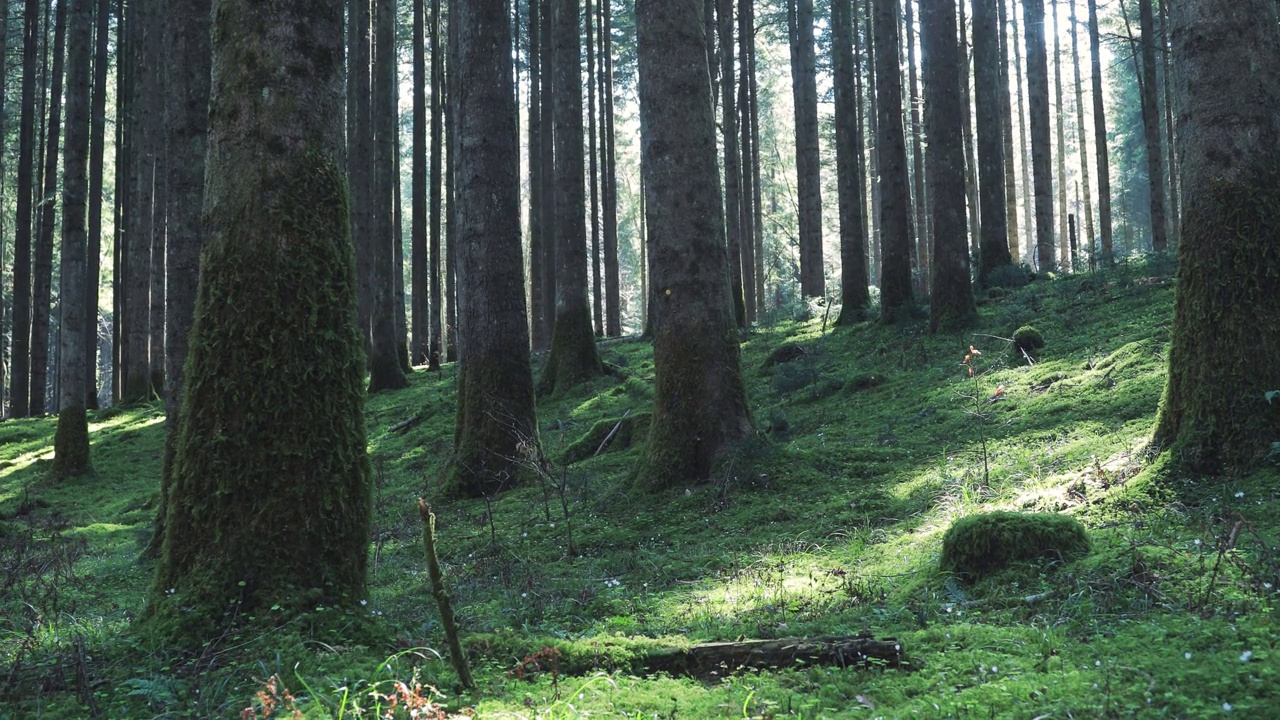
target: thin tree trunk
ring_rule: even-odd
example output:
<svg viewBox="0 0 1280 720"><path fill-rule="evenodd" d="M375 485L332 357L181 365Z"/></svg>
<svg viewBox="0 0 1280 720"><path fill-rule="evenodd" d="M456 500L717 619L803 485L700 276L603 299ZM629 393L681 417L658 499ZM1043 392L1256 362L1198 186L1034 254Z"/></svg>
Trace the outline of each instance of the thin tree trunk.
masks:
<svg viewBox="0 0 1280 720"><path fill-rule="evenodd" d="M349 5L347 70L348 104L347 109L349 156L348 170L351 199L352 236L356 252L356 265L358 300L358 314L367 361L372 359L372 322L374 314L372 275L373 270L374 196L374 171L372 161L374 150L372 103L373 86L372 67L373 23L370 4L373 0L350 0Z"/></svg>
<svg viewBox="0 0 1280 720"><path fill-rule="evenodd" d="M600 0L599 21L603 70L600 75L601 95L601 120L603 131L603 206L605 293L605 327L607 337L621 336L621 277L619 260L617 204L617 180L614 112L611 13L608 8L609 0Z"/></svg>
<svg viewBox="0 0 1280 720"><path fill-rule="evenodd" d="M98 409L98 352L99 302L102 230L102 222L107 86L109 63L109 34L112 0L98 0L96 8L90 130L88 196L86 292L85 333L89 347L86 359L85 381L86 387L86 408Z"/></svg>
<svg viewBox="0 0 1280 720"><path fill-rule="evenodd" d="M736 325L741 328L747 324L743 275L743 253L741 172L738 140L737 109L735 102L734 43L733 31L734 27L733 0L718 0L718 20L721 73L721 103L726 233L730 279L729 286Z"/></svg>
<svg viewBox="0 0 1280 720"><path fill-rule="evenodd" d="M457 46L456 6L451 4L448 28L445 73L444 77L446 117L445 124L446 161L445 176L446 215L445 220L445 323L446 327L445 356L450 363L461 359L458 350L459 319L457 276L457 169L460 158L457 130L458 121L457 100L460 94L458 82L459 71Z"/></svg>
<svg viewBox="0 0 1280 720"><path fill-rule="evenodd" d="M868 81L867 116L869 153L870 211L871 227L869 241L871 247L872 263L871 282L881 288L883 280L883 229L881 209L882 192L879 155L880 140L879 127L879 99L877 81L878 53L874 33L874 19L873 10L877 0L865 0L865 35L868 63L867 73Z"/></svg>
<svg viewBox="0 0 1280 720"><path fill-rule="evenodd" d="M911 254L913 277L917 290L924 296L928 295L931 278L929 254L930 250L930 219L928 211L928 197L921 116L921 103L919 90L914 7L919 0L901 0L905 13L905 40L906 46L909 113L911 140L911 205L914 215Z"/></svg>
<svg viewBox="0 0 1280 720"><path fill-rule="evenodd" d="M543 281L543 265L541 261L545 240L542 194L544 187L541 144L543 116L542 111L543 80L541 70L542 42L541 23L541 1L529 0L527 65L529 69L529 117L527 125L527 139L529 158L529 225L530 229L528 267L530 285L529 300L531 347L538 351L549 344L549 338L544 336L546 307L542 291Z"/></svg>
<svg viewBox="0 0 1280 720"><path fill-rule="evenodd" d="M1000 77L998 81L1004 160L1005 215L1007 222L1007 244L1011 263L1018 266L1022 261L1020 250L1021 238L1019 226L1017 184L1017 155L1015 151L1013 129L1013 111L1009 86L1011 78L1010 73L1009 52L1010 38L1007 11L1009 0L996 0L999 26L999 59Z"/></svg>
<svg viewBox="0 0 1280 720"><path fill-rule="evenodd" d="M1037 263L1042 272L1052 270L1055 266L1054 213L1051 150L1051 120L1050 116L1044 9L1043 0L1023 0L1024 14L1024 35L1027 57L1027 71L1031 141L1036 214L1035 218Z"/></svg>
<svg viewBox="0 0 1280 720"><path fill-rule="evenodd" d="M754 33L754 28L750 22L751 14L748 7L754 0L739 3L738 22L738 50L739 62L737 84L739 145L741 149L741 165L738 180L741 194L739 235L741 247L741 270L744 312L748 325L757 319L756 301L757 289L755 282L755 223L754 219L755 191L752 169L752 159L755 147L751 135L750 52L750 35Z"/></svg>
<svg viewBox="0 0 1280 720"><path fill-rule="evenodd" d="M870 227L871 215L868 199L868 164L867 149L875 135L869 131L868 120L874 113L868 112L863 63L865 58L867 71L871 69L870 59L864 48L869 49L869 44L864 42L864 29L866 25L855 2L851 8L852 38L853 47L854 99L857 128L859 138L856 149L858 188L858 211L863 219L863 230L859 240L864 250L864 280L868 287L876 283L875 272L875 260L878 256L878 242L867 240L876 236Z"/></svg>
<svg viewBox="0 0 1280 720"><path fill-rule="evenodd" d="M111 386L110 397L114 403L123 399L126 347L124 325L126 312L128 239L124 229L130 221L133 164L133 152L132 62L126 60L132 55L132 19L125 11L125 0L115 0L117 13L117 78L116 91L117 119L115 136L116 148L116 189L113 217L114 227L112 261L113 304L111 327L112 339Z"/></svg>
<svg viewBox="0 0 1280 720"><path fill-rule="evenodd" d="M1160 17L1159 42L1161 61L1164 116L1165 142L1166 156L1168 163L1169 197L1168 211L1170 239L1175 246L1178 244L1180 221L1180 179L1176 149L1176 127L1173 109L1171 54L1167 32L1169 15L1167 0L1160 0L1159 9Z"/></svg>
<svg viewBox="0 0 1280 720"><path fill-rule="evenodd" d="M428 264L427 230L429 221L427 206L427 130L428 124L426 47L427 25L425 0L413 0L412 42L413 62L412 95L413 116L412 135L411 203L412 215L410 264L411 268L410 293L411 301L411 363L418 366L428 363L430 355L429 333Z"/></svg>
<svg viewBox="0 0 1280 720"><path fill-rule="evenodd" d="M908 316L914 311L910 259L912 231L909 182L903 125L901 74L899 63L899 0L876 0L874 17L875 57L877 86L879 170L881 185L882 260L881 293L882 318L888 322L895 322Z"/></svg>
<svg viewBox="0 0 1280 720"><path fill-rule="evenodd" d="M755 265L754 269L756 293L756 311L757 317L764 312L764 277L762 177L761 171L759 113L760 99L757 66L757 54L755 38L756 30L753 0L742 6L748 16L747 25L752 29L748 34L749 48L744 60L749 67L750 101L750 127L752 151L750 175L753 185L753 223L755 250Z"/></svg>
<svg viewBox="0 0 1280 720"><path fill-rule="evenodd" d="M6 417L8 346L5 332L8 316L4 277L4 265L7 254L7 238L3 224L0 224L0 421ZM0 207L5 207L6 173L6 160L8 156L7 89L7 82L0 82ZM0 12L0 58L7 58L8 47L7 38L9 26L9 8L6 2L4 12Z"/></svg>
<svg viewBox="0 0 1280 720"><path fill-rule="evenodd" d="M1009 39L1014 51L1014 62L1017 111L1019 127L1020 151L1017 156L1021 166L1022 200L1023 236L1019 241L1026 250L1029 263L1034 267L1037 261L1036 244L1036 214L1033 209L1034 187L1032 177L1032 144L1028 135L1028 105L1024 100L1024 90L1027 86L1022 55L1023 45L1018 38L1018 8L1023 8L1024 41L1025 39L1025 7L1017 0L1010 0L1011 4L1009 13L1010 31Z"/></svg>
<svg viewBox="0 0 1280 720"><path fill-rule="evenodd" d="M1049 30L1053 37L1053 61L1055 104L1056 156L1056 177L1058 228L1058 247L1059 267L1064 272L1070 272L1074 266L1068 240L1067 219L1069 212L1067 205L1066 156L1066 115L1063 91L1059 25L1058 20L1058 0L1051 0L1051 12L1052 22Z"/></svg>
<svg viewBox="0 0 1280 720"><path fill-rule="evenodd" d="M789 17L791 29L792 77L796 135L796 166L797 180L801 294L807 297L819 297L825 294L825 271L823 265L822 230L821 214L822 210L815 65L813 0L789 0Z"/></svg>
<svg viewBox="0 0 1280 720"><path fill-rule="evenodd" d="M1078 148L1081 173L1081 186L1083 198L1084 240L1080 246L1088 246L1088 261L1091 272L1096 266L1096 255L1094 247L1094 231L1093 210L1089 163L1090 159L1086 129L1083 82L1082 84L1079 48L1079 23L1077 15L1077 0L1071 0L1072 48L1075 88Z"/></svg>
<svg viewBox="0 0 1280 720"><path fill-rule="evenodd" d="M1095 149L1098 166L1098 206L1102 264L1108 267L1112 264L1114 256L1110 182L1109 159L1102 78L1102 71L1097 10L1097 0L1088 0L1092 75L1092 89Z"/></svg>
<svg viewBox="0 0 1280 720"><path fill-rule="evenodd" d="M1159 106L1155 54L1156 38L1151 0L1138 0L1141 38L1141 75L1140 92L1144 132L1147 154L1147 166L1150 186L1151 238L1153 251L1162 252L1168 248L1168 232L1166 210L1165 182Z"/></svg>
<svg viewBox="0 0 1280 720"><path fill-rule="evenodd" d="M31 379L29 412L31 416L41 416L47 412L47 405L50 335L50 307L52 291L52 267L57 198L57 172L61 131L61 119L66 23L66 2L59 2L55 11L53 52L50 79L46 149L44 156L44 190L41 202L41 221L33 265L31 363Z"/></svg>
<svg viewBox="0 0 1280 720"><path fill-rule="evenodd" d="M428 363L429 370L438 371L440 367L442 348L442 315L443 303L441 283L442 270L441 253L443 163L443 49L441 45L441 0L431 0L430 40L431 44L431 144L429 201L430 205L429 236L429 305L430 309Z"/></svg>
<svg viewBox="0 0 1280 720"><path fill-rule="evenodd" d="M552 0L538 0L541 7L540 27L542 54L540 60L540 71L542 82L541 104L542 132L539 144L541 151L541 206L540 211L543 241L541 254L533 259L540 264L541 286L534 289L541 292L543 309L543 325L539 332L535 332L535 349L548 350L551 346L555 320L557 288L558 242L555 185L555 165L556 161L555 138L557 133L554 110L556 90L554 67L554 41L552 31L554 10Z"/></svg>
<svg viewBox="0 0 1280 720"><path fill-rule="evenodd" d="M968 230L971 256L976 258L980 249L981 225L981 207L979 198L978 175L976 158L975 137L973 126L974 114L970 81L970 53L966 30L966 2L962 1L958 3L959 60L963 69L960 87L962 110L965 184L968 209Z"/></svg>
<svg viewBox="0 0 1280 720"><path fill-rule="evenodd" d="M834 0L831 7L832 61L834 95L836 168L840 227L841 285L841 312L837 324L851 324L865 319L870 304L866 266L865 233L862 199L864 192L862 177L859 173L858 153L863 141L857 109L856 79L858 74L854 52L854 29L852 0Z"/></svg>
<svg viewBox="0 0 1280 720"><path fill-rule="evenodd" d="M11 417L25 417L29 414L31 311L31 264L33 205L33 170L36 140L35 117L38 112L35 101L37 55L39 46L40 0L26 0L24 8L24 31L18 164L17 171L17 211L13 267L13 320L9 401Z"/></svg>
<svg viewBox="0 0 1280 720"><path fill-rule="evenodd" d="M974 66L976 103L980 206L982 218L978 278L980 284L986 285L992 272L1011 263L1007 216L1010 205L1005 185L1008 166L1005 156L1007 133L1011 118L1003 113L1008 92L1005 74L1002 70L998 5L1002 0L974 0L973 25Z"/></svg>

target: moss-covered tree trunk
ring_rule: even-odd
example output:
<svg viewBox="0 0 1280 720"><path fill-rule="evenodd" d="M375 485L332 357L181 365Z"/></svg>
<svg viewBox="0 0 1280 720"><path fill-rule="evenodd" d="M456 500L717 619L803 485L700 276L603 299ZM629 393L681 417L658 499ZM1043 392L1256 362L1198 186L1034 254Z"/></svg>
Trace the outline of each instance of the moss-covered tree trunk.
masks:
<svg viewBox="0 0 1280 720"><path fill-rule="evenodd" d="M553 87L555 232L556 264L554 324L551 336L551 352L539 384L539 391L549 395L601 374L603 369L596 349L587 284L588 263L585 217L582 75L581 71L580 0L554 0L551 36L554 68Z"/></svg>
<svg viewBox="0 0 1280 720"><path fill-rule="evenodd" d="M639 485L657 489L708 478L717 460L753 430L741 375L738 341L731 301L717 174L716 130L699 0L643 0L637 4L642 146L651 228L650 251L655 308L652 316L656 386L652 425L644 457L635 477Z"/></svg>
<svg viewBox="0 0 1280 720"><path fill-rule="evenodd" d="M1264 393L1280 389L1280 283L1280 93L1280 34L1275 3L1264 0L1184 0L1171 7L1175 94L1178 101L1179 155L1182 160L1184 198L1178 286L1168 379L1154 441L1174 454L1172 460L1194 472L1215 474L1246 471L1257 464L1273 442L1280 441L1280 403L1267 403Z"/></svg>
<svg viewBox="0 0 1280 720"><path fill-rule="evenodd" d="M472 0L459 6L454 21L459 22L458 104L460 159L458 196L461 355L454 478L461 493L473 496L495 492L514 483L522 452L536 445L533 381L528 359L529 339L526 314L521 247L519 143L510 57L493 49L509 47L512 34L504 0Z"/></svg>
<svg viewBox="0 0 1280 720"><path fill-rule="evenodd" d="M87 259L86 217L87 205L87 160L89 141L90 57L93 21L92 0L74 0L69 9L70 50L68 57L66 107L67 130L64 169L64 211L60 279L61 314L58 421L55 442L54 472L64 477L82 473L88 468L89 452L84 375L90 346L84 321Z"/></svg>
<svg viewBox="0 0 1280 720"><path fill-rule="evenodd" d="M167 511L167 529L148 614L162 638L208 637L237 618L280 605L274 620L322 605L352 604L364 594L371 499L362 414L364 357L357 327L355 282L346 185L340 160L343 140L343 3L338 0L281 0L268 4L239 0L215 0L213 7L213 58L204 218L207 234L187 369L181 426Z"/></svg>

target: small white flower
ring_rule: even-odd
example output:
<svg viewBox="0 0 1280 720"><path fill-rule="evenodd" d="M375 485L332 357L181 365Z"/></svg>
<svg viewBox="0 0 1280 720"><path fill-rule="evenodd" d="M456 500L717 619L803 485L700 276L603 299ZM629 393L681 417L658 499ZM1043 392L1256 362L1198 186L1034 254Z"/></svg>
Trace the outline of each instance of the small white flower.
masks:
<svg viewBox="0 0 1280 720"><path fill-rule="evenodd" d="M1202 544L1200 539L1195 539L1194 541L1194 545L1199 546Z"/></svg>
<svg viewBox="0 0 1280 720"><path fill-rule="evenodd" d="M992 673L997 673L998 671L998 666L993 665L991 669ZM895 645L895 649L897 649L896 647Z"/></svg>
<svg viewBox="0 0 1280 720"><path fill-rule="evenodd" d="M1242 491L1237 491L1234 495L1235 498L1243 498L1246 494Z"/></svg>
<svg viewBox="0 0 1280 720"><path fill-rule="evenodd" d="M1247 651L1242 652L1240 656L1240 660L1243 664L1243 662L1248 662L1253 655L1252 651L1245 650Z"/></svg>
<svg viewBox="0 0 1280 720"><path fill-rule="evenodd" d="M361 599L360 601L360 605L362 606L366 606L367 604L367 600L365 599Z"/></svg>
<svg viewBox="0 0 1280 720"><path fill-rule="evenodd" d="M1222 705L1224 712L1229 712L1233 710L1232 705L1228 702L1224 702Z"/></svg>
<svg viewBox="0 0 1280 720"><path fill-rule="evenodd" d="M1101 661L1099 660L1095 660L1095 666L1100 667L1101 665Z"/></svg>
<svg viewBox="0 0 1280 720"><path fill-rule="evenodd" d="M1274 585L1270 582L1264 582L1263 584L1264 588L1270 590L1273 586Z"/></svg>
<svg viewBox="0 0 1280 720"><path fill-rule="evenodd" d="M523 598L527 598L527 592L522 592L521 597Z"/></svg>
<svg viewBox="0 0 1280 720"><path fill-rule="evenodd" d="M1183 657L1187 660L1191 660L1193 654L1189 652L1185 652Z"/></svg>

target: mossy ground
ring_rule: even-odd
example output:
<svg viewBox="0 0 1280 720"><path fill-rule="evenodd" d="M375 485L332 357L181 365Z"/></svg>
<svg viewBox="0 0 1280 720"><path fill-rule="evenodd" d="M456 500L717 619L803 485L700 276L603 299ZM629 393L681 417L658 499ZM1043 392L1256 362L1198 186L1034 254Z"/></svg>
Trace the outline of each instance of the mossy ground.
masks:
<svg viewBox="0 0 1280 720"><path fill-rule="evenodd" d="M93 472L61 483L50 478L53 419L0 423L0 560L0 669L0 717L87 717L90 702L104 718L237 717L275 673L310 717L337 717L345 690L367 713L393 677L433 684L451 709L473 708L480 717L1165 717L1271 717L1280 698L1275 612L1280 586L1280 474L1273 465L1246 478L1196 479L1160 473L1143 452L1164 383L1173 292L1169 268L1158 263L1121 267L1104 275L1040 280L981 306L982 325L967 333L929 337L921 324L891 327L868 323L821 332L821 320L785 323L750 333L743 346L744 381L761 433L709 483L650 496L632 492L625 481L641 447L589 457L495 500L445 500L439 492L452 448L456 366L412 375L409 390L370 397L365 415L375 475L375 517L367 603L354 618L323 608L280 628L235 632L203 648L157 648L132 629L151 582L151 569L136 559L155 511L164 423L155 405L90 414ZM729 675L716 683L631 673L628 659L652 638L700 640L859 633L898 637L922 669L912 672L805 667ZM1088 527L1094 548L1087 558L1056 567L1015 566L968 587L936 570L943 532L955 518L994 509L1069 513ZM556 458L601 420L649 410L653 369L648 345L639 341L602 345L601 357L622 371L541 404L538 431ZM449 665L424 649L445 647L427 584L415 498L434 500L443 561L481 692L460 693ZM1004 339L1025 323L1037 325L1048 342L1036 366L1013 365ZM784 342L802 343L809 352L793 362L763 371L764 357ZM975 384L958 364L971 344L980 349ZM519 672L516 666L548 645L560 648L555 674L545 654ZM979 437L988 442L989 481L983 482ZM402 433L391 426L420 413L425 420Z"/></svg>

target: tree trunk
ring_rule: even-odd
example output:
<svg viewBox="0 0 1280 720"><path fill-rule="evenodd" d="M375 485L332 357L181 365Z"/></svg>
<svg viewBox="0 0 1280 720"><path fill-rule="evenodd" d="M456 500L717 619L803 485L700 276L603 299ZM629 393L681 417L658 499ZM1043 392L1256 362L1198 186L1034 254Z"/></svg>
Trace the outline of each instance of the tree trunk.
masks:
<svg viewBox="0 0 1280 720"><path fill-rule="evenodd" d="M35 103L36 71L40 38L40 0L26 0L24 8L24 32L18 165L16 173L17 188L13 274L13 319L9 400L11 417L28 417L30 404L31 292L31 263L34 184L33 175L36 138L35 117L39 111Z"/></svg>
<svg viewBox="0 0 1280 720"><path fill-rule="evenodd" d="M400 242L395 220L395 177L399 169L397 146L398 132L397 65L395 0L374 0L373 34L374 38L372 70L373 88L371 119L374 142L369 232L371 269L372 321L369 392L400 389L408 384L400 359L396 318L404 305L396 303L396 277L403 272L396 262L395 248Z"/></svg>
<svg viewBox="0 0 1280 720"><path fill-rule="evenodd" d="M1184 177L1184 209L1168 379L1153 442L1168 451L1173 470L1199 475L1242 475L1257 467L1280 434L1280 406L1266 394L1280 388L1280 324L1263 320L1280 316L1280 196L1280 21L1275 4L1266 0L1185 0L1171 5L1171 16L1179 149Z"/></svg>
<svg viewBox="0 0 1280 720"><path fill-rule="evenodd" d="M868 304L869 300L869 287L877 283L875 275L875 259L878 255L878 242L874 241L875 235L871 225L871 207L868 203L868 165L867 148L874 133L869 130L868 118L875 114L868 111L868 94L866 90L863 61L866 60L866 72L870 74L869 44L864 44L864 29L865 25L855 2L851 10L851 15L854 68L854 100L858 137L856 152L856 169L858 189L857 202L859 206L858 210L863 220L863 231L858 241L864 248L863 266L865 283L868 287ZM868 243L868 237L874 239Z"/></svg>
<svg viewBox="0 0 1280 720"><path fill-rule="evenodd" d="M970 62L971 58L965 29L967 23L965 2L960 2L957 7L958 11L959 59L962 65L961 94L965 184L968 213L968 240L970 244L969 252L971 257L976 257L980 249L981 225L981 212L977 174L975 135L973 126L974 114L970 81Z"/></svg>
<svg viewBox="0 0 1280 720"><path fill-rule="evenodd" d="M744 60L749 72L749 128L752 150L749 172L753 196L752 218L755 264L753 270L756 295L756 318L764 311L764 276L762 180L760 157L759 98L758 78L756 65L757 57L755 38L756 30L753 0L741 6L747 16L744 22L750 31L746 33L748 45Z"/></svg>
<svg viewBox="0 0 1280 720"><path fill-rule="evenodd" d="M124 230L128 222L131 205L133 161L132 87L133 63L126 61L132 51L132 21L126 11L125 0L108 0L115 2L117 21L117 50L116 97L118 121L115 128L116 156L116 191L113 212L114 226L112 256L113 267L111 275L113 286L112 299L111 342L112 352L110 397L114 403L123 398L126 337L123 326L126 314L128 238Z"/></svg>
<svg viewBox="0 0 1280 720"><path fill-rule="evenodd" d="M878 169L880 178L881 232L882 260L881 291L882 318L888 322L898 322L914 312L910 260L912 225L909 184L903 125L901 76L899 68L899 0L876 0L873 26L878 120Z"/></svg>
<svg viewBox="0 0 1280 720"><path fill-rule="evenodd" d="M53 471L56 476L65 478L83 473L89 468L89 440L85 402L85 361L90 348L84 319L86 286L87 252L86 218L87 206L87 161L90 125L90 63L94 22L93 7L95 0L70 0L68 23L70 51L67 60L66 120L67 124L63 192L64 206L60 272L60 344L58 421L55 438Z"/></svg>
<svg viewBox="0 0 1280 720"><path fill-rule="evenodd" d="M47 412L50 335L50 307L52 290L53 240L55 227L57 198L57 172L61 131L61 119L66 23L66 3L58 3L55 13L52 64L50 79L46 149L44 156L44 189L41 201L41 219L33 266L31 352L31 377L29 410L30 416L41 416Z"/></svg>
<svg viewBox="0 0 1280 720"><path fill-rule="evenodd" d="M858 72L854 52L854 13L851 0L834 0L831 7L832 63L835 109L835 141L837 184L839 204L841 269L841 312L836 324L850 324L865 320L870 303L866 265L865 232L862 199L864 193L863 178L859 171L858 157L863 141L858 113L856 85Z"/></svg>
<svg viewBox="0 0 1280 720"><path fill-rule="evenodd" d="M814 21L813 0L788 0L788 18L790 27L792 86L796 139L796 175L798 200L800 278L801 294L806 297L819 297L825 295L825 273L823 265L821 188L814 39Z"/></svg>
<svg viewBox="0 0 1280 720"><path fill-rule="evenodd" d="M1022 215L1025 219L1023 231L1024 237L1018 240L1026 250L1026 262L1034 267L1037 261L1035 242L1036 232L1036 214L1033 209L1034 187L1032 179L1032 143L1029 138L1027 125L1028 107L1024 100L1025 77L1022 55L1023 44L1018 41L1018 33L1017 8L1022 4L1015 0L1010 0L1009 20L1010 26L1009 41L1014 50L1014 82L1016 89L1017 112L1019 127L1020 150L1018 156L1021 168L1022 194ZM1025 6L1022 20L1025 26Z"/></svg>
<svg viewBox="0 0 1280 720"><path fill-rule="evenodd" d="M864 4L865 10L865 34L867 53L867 73L868 83L867 116L869 154L870 212L871 225L869 239L871 250L871 282L879 288L883 284L883 226L881 214L882 196L879 155L879 128L878 117L880 104L876 77L878 69L874 28L874 10L877 0L866 0Z"/></svg>
<svg viewBox="0 0 1280 720"><path fill-rule="evenodd" d="M1138 0L1141 38L1141 75L1140 92L1144 135L1146 143L1148 173L1150 185L1150 204L1152 249L1157 252L1164 252L1168 246L1167 218L1165 208L1165 182L1159 106L1155 52L1156 38L1151 0Z"/></svg>
<svg viewBox="0 0 1280 720"><path fill-rule="evenodd" d="M215 0L207 182L204 216L208 233L193 331L173 487L168 504L168 529L147 614L155 631L172 641L213 640L226 630L228 601L234 602L238 619L270 612L272 624L323 605L354 613L364 596L372 487L362 419L364 361L355 310L354 261L342 160L342 64L343 4L337 0L284 0L269 4L239 0Z"/></svg>
<svg viewBox="0 0 1280 720"><path fill-rule="evenodd" d="M457 38L457 26L451 14L448 26L444 87L446 116L445 121L445 153L448 164L445 169L445 190L446 204L445 227L445 359L450 362L458 361L458 317L459 313L457 286L457 215L456 208L458 156L457 126L458 120L456 99L460 92L458 85ZM450 3L450 13L457 7Z"/></svg>
<svg viewBox="0 0 1280 720"><path fill-rule="evenodd" d="M542 164L542 122L551 120L543 117L543 77L541 71L542 43L541 22L541 1L529 0L527 65L529 69L529 117L527 127L527 137L529 161L529 222L530 230L528 268L530 287L529 297L531 345L534 350L541 350L549 345L549 338L545 334L547 308L542 290L544 268L541 259L544 252L545 236L545 220L543 212L544 172Z"/></svg>
<svg viewBox="0 0 1280 720"><path fill-rule="evenodd" d="M88 346L85 374L86 393L85 400L87 409L98 409L98 345L100 273L101 265L102 223L107 86L109 65L109 41L112 0L98 0L95 18L95 29L88 170L89 175L88 194L86 290L85 335Z"/></svg>
<svg viewBox="0 0 1280 720"><path fill-rule="evenodd" d="M1084 241L1081 245L1088 245L1089 267L1091 271L1097 266L1094 246L1094 231L1092 194L1090 182L1089 157L1085 118L1084 93L1081 73L1079 47L1079 24L1077 14L1077 0L1071 0L1072 48L1077 116L1077 124L1078 152L1081 165L1081 186L1083 198Z"/></svg>
<svg viewBox="0 0 1280 720"><path fill-rule="evenodd" d="M1103 266L1110 266L1114 259L1109 160L1102 77L1099 30L1097 12L1097 0L1088 0L1092 75L1092 90L1095 150L1098 167L1098 199L1099 227L1102 261Z"/></svg>
<svg viewBox="0 0 1280 720"><path fill-rule="evenodd" d="M973 47L976 103L980 209L982 215L978 279L979 285L987 285L992 271L1012 263L1007 220L1010 208L1016 211L1016 202L1011 208L1006 191L1007 166L1005 154L1010 118L1004 112L1002 97L1007 98L1006 76L1002 71L998 4L1003 0L973 0Z"/></svg>
<svg viewBox="0 0 1280 720"><path fill-rule="evenodd" d="M966 237L964 152L960 85L967 80L957 41L956 0L920 0L922 50L926 93L925 120L929 141L927 162L934 246L930 322L930 332L958 329L971 323L977 315L970 280L969 246Z"/></svg>
<svg viewBox="0 0 1280 720"><path fill-rule="evenodd" d="M524 453L536 453L537 438L522 264L518 128L515 123L516 99L507 55L493 52L493 47L509 47L511 33L504 0L468 0L453 9L458 31L458 135L459 145L458 230L461 307L461 363L455 447L454 481L459 492L472 497L491 494L515 484Z"/></svg>
<svg viewBox="0 0 1280 720"><path fill-rule="evenodd" d="M1163 97L1166 158L1168 162L1169 196L1168 210L1170 239L1175 245L1179 242L1180 227L1180 182L1176 146L1176 125L1173 113L1171 54L1168 37L1168 24L1169 20L1167 0L1160 0L1159 8L1160 18L1159 43L1161 60Z"/></svg>
<svg viewBox="0 0 1280 720"><path fill-rule="evenodd" d="M716 131L701 35L698 0L639 0L637 4L638 55L643 152L649 201L652 205L653 281L659 306L654 322L655 399L652 430L634 481L644 488L662 489L707 479L716 463L753 430L741 375L738 343L729 293L720 198L717 193Z"/></svg>
<svg viewBox="0 0 1280 720"><path fill-rule="evenodd" d="M351 212L352 238L356 251L358 314L366 358L373 360L372 323L375 312L372 279L374 266L372 236L375 232L374 217L374 155L372 49L373 23L370 0L350 0L348 4L347 101L348 180L351 193Z"/></svg>
<svg viewBox="0 0 1280 720"><path fill-rule="evenodd" d="M557 288L558 242L555 181L556 145L555 99L557 90L555 80L555 43L553 33L554 0L540 0L541 14L540 34L542 39L542 55L540 59L540 71L542 86L540 115L542 120L539 146L541 150L541 205L540 212L543 240L542 253L531 260L540 263L541 287L535 287L535 292L540 292L544 310L542 327L535 335L535 350L550 350L555 323Z"/></svg>
<svg viewBox="0 0 1280 720"><path fill-rule="evenodd" d="M1062 71L1058 14L1058 0L1051 0L1051 16L1052 20L1049 31L1053 37L1053 62L1054 74L1056 149L1056 179L1058 226L1058 249L1059 267L1064 272L1071 272L1073 265L1068 242L1067 219L1069 212L1067 205L1066 156L1066 117L1062 81Z"/></svg>
<svg viewBox="0 0 1280 720"><path fill-rule="evenodd" d="M411 341L410 360L415 366L429 363L430 353L429 333L430 325L428 316L431 306L428 295L428 246L427 133L428 128L426 49L427 24L425 0L413 0L412 41L413 65L412 94L413 117L412 134L411 202L412 214L410 263L411 267L410 293L411 299Z"/></svg>
<svg viewBox="0 0 1280 720"><path fill-rule="evenodd" d="M580 0L555 0L552 37L555 57L554 87L555 149L555 224L557 255L555 320L550 354L538 390L544 394L554 394L602 373L603 369L596 350L587 291L587 249L584 204L583 120L580 39Z"/></svg>
<svg viewBox="0 0 1280 720"><path fill-rule="evenodd" d="M911 140L911 164L910 168L911 188L911 204L914 219L911 247L911 265L916 289L924 296L929 295L930 269L930 235L925 163L921 116L921 103L918 79L918 67L915 49L916 43L914 9L919 0L900 0L905 11L906 66Z"/></svg>
<svg viewBox="0 0 1280 720"><path fill-rule="evenodd" d="M735 102L734 42L733 33L734 27L733 0L718 0L718 15L721 71L722 124L726 233L730 279L730 289L735 321L738 327L747 327L743 273L742 193L737 110Z"/></svg>
<svg viewBox="0 0 1280 720"><path fill-rule="evenodd" d="M1055 268L1054 219L1051 149L1051 123L1049 103L1048 72L1045 38L1045 17L1043 0L1023 0L1024 16L1023 26L1026 52L1030 127L1035 203L1036 257L1039 269L1044 272Z"/></svg>
<svg viewBox="0 0 1280 720"><path fill-rule="evenodd" d="M621 277L619 261L617 203L617 181L614 114L611 13L607 7L609 0L602 0L600 4L599 19L601 29L603 70L600 77L601 91L601 109L604 144L603 151L603 202L605 290L606 295L605 310L606 335L610 337L621 336Z"/></svg>
<svg viewBox="0 0 1280 720"><path fill-rule="evenodd" d="M588 125L588 153L590 200L588 229L590 240L588 245L592 287L592 310L595 335L601 338L604 334L604 309L601 242L600 231L600 167L597 149L602 143L598 138L596 107L596 90L599 73L597 65L593 0L586 0L583 15L585 26L585 40L587 61L586 76L588 103L587 113Z"/></svg>
<svg viewBox="0 0 1280 720"><path fill-rule="evenodd" d="M1007 223L1007 245L1011 264L1017 265L1022 262L1020 250L1021 238L1018 212L1017 175L1016 164L1019 156L1015 151L1013 131L1013 111L1009 84L1011 79L1009 57L1010 34L1006 17L1009 0L996 0L999 26L999 79L992 82L999 83L1000 119L1001 119L1004 151L1004 173L1005 215ZM1017 116L1021 119L1021 106Z"/></svg>
<svg viewBox="0 0 1280 720"><path fill-rule="evenodd" d="M4 262L7 255L7 238L4 227L0 227L0 421L6 417L7 374L8 361L6 336L3 331L7 326L8 313L4 287ZM5 207L5 195L6 161L8 154L8 126L6 113L7 105L7 82L0 82L0 207ZM6 4L6 11L0 14L0 57L7 57L8 48L9 12Z"/></svg>
<svg viewBox="0 0 1280 720"><path fill-rule="evenodd" d="M429 251L429 280L430 306L428 370L440 371L442 347L442 317L443 301L441 283L442 270L441 253L443 161L443 49L441 45L441 0L431 0L431 42L431 131Z"/></svg>

